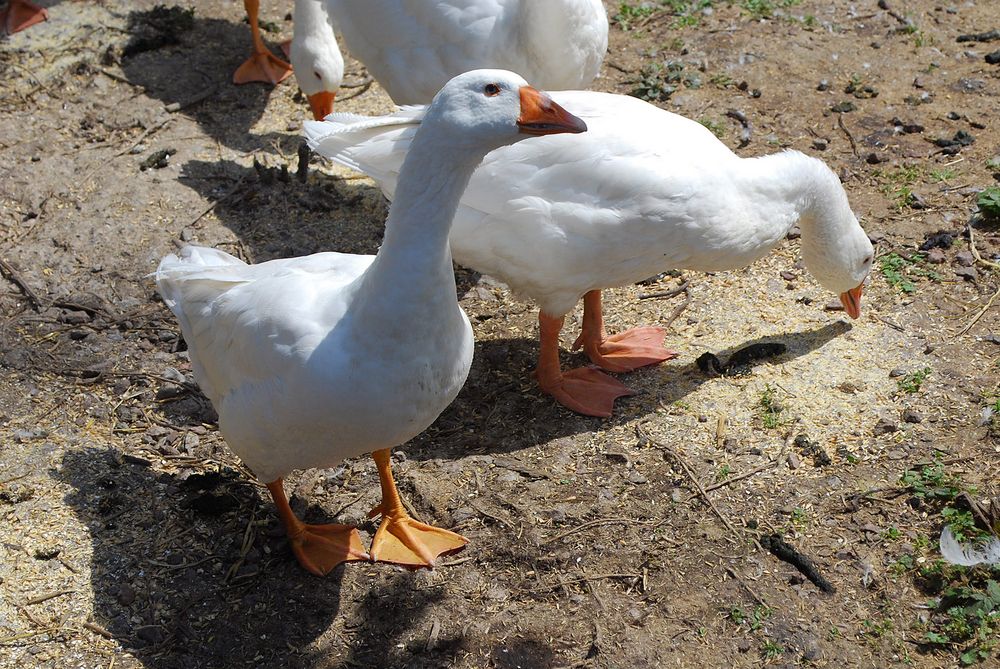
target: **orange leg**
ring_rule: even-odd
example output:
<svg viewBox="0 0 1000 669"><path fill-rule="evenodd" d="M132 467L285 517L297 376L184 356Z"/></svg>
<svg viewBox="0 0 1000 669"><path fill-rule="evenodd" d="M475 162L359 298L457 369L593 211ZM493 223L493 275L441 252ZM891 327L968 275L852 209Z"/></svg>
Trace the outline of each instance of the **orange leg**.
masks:
<svg viewBox="0 0 1000 669"><path fill-rule="evenodd" d="M236 85L254 82L277 84L292 73L292 68L290 64L276 57L269 52L261 37L258 21L259 0L244 0L244 5L250 22L253 44L252 55L234 72L233 81Z"/></svg>
<svg viewBox="0 0 1000 669"><path fill-rule="evenodd" d="M291 547L301 565L310 572L318 576L324 576L342 562L362 560L370 560L370 556L363 550L358 531L351 526L336 524L314 525L304 523L297 518L289 505L284 493L282 478L266 484L277 507L278 514L284 524Z"/></svg>
<svg viewBox="0 0 1000 669"><path fill-rule="evenodd" d="M560 368L559 355L559 336L564 321L564 317L555 317L539 312L540 332L540 347L539 360L536 373L541 389L552 396L562 405L581 414L606 418L611 416L615 398L633 395L636 394L622 383L592 367L579 368L563 373Z"/></svg>
<svg viewBox="0 0 1000 669"><path fill-rule="evenodd" d="M674 358L680 354L664 347L663 342L666 332L664 328L650 326L637 328L615 335L607 336L604 329L600 290L593 290L585 294L582 333L572 346L574 351L582 347L592 362L606 370L614 372L625 372Z"/></svg>
<svg viewBox="0 0 1000 669"><path fill-rule="evenodd" d="M13 34L48 19L47 10L36 5L26 0L9 0L8 6L0 12L0 22L6 34Z"/></svg>
<svg viewBox="0 0 1000 669"><path fill-rule="evenodd" d="M437 557L459 551L468 543L467 539L455 533L416 521L408 515L400 499L390 468L390 449L383 449L372 453L379 472L383 500L370 512L370 517L381 515L382 519L372 543L370 552L373 560L398 564L412 568L433 567Z"/></svg>

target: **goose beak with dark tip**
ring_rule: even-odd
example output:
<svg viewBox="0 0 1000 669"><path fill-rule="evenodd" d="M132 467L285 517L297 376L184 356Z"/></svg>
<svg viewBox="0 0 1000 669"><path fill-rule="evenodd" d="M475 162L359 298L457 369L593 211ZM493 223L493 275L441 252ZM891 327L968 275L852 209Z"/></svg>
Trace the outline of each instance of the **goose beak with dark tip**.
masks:
<svg viewBox="0 0 1000 669"><path fill-rule="evenodd" d="M316 121L321 121L333 111L335 93L324 91L323 91L307 97L313 114Z"/></svg>
<svg viewBox="0 0 1000 669"><path fill-rule="evenodd" d="M853 319L859 318L860 314L863 283L855 288L840 294L839 298L847 314Z"/></svg>
<svg viewBox="0 0 1000 669"><path fill-rule="evenodd" d="M551 99L547 94L529 86L524 86L519 89L521 113L517 121L517 125L522 133L533 135L545 135L561 133L581 133L586 131L587 127L583 120L571 114Z"/></svg>

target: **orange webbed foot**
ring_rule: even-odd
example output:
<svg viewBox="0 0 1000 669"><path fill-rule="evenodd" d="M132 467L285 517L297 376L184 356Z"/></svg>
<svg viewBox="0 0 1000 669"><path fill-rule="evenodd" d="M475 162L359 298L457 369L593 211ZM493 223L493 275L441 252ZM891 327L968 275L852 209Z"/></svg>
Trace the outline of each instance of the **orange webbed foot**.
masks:
<svg viewBox="0 0 1000 669"><path fill-rule="evenodd" d="M367 561L371 559L368 553L364 551L357 529L348 525L334 524L315 525L303 524L300 532L289 538L292 550L301 565L307 570L317 576L324 576L341 563L352 561Z"/></svg>
<svg viewBox="0 0 1000 669"><path fill-rule="evenodd" d="M585 334L581 334L573 346L573 351L583 347L591 361L605 370L615 372L626 372L643 367L660 363L678 356L678 352L663 347L666 328L649 326L632 329L622 333L605 337L599 342L592 344L585 340Z"/></svg>
<svg viewBox="0 0 1000 669"><path fill-rule="evenodd" d="M372 543L370 552L373 560L392 563L411 568L434 567L436 558L463 550L469 540L454 532L418 522L408 515L384 515ZM383 514L381 505L372 510L371 516Z"/></svg>
<svg viewBox="0 0 1000 669"><path fill-rule="evenodd" d="M5 33L9 35L23 30L31 26L44 21L48 19L47 10L36 5L26 0L10 0L6 9L0 11L0 23L3 27Z"/></svg>
<svg viewBox="0 0 1000 669"><path fill-rule="evenodd" d="M578 413L586 415L607 418L612 415L615 400L620 397L631 396L637 394L619 381L592 367L583 367L564 372L555 384L540 384L543 391L551 395L562 405Z"/></svg>
<svg viewBox="0 0 1000 669"><path fill-rule="evenodd" d="M270 83L276 85L292 74L292 68L290 64L278 58L269 52L265 51L255 51L234 73L233 80L234 84L244 84L254 82Z"/></svg>

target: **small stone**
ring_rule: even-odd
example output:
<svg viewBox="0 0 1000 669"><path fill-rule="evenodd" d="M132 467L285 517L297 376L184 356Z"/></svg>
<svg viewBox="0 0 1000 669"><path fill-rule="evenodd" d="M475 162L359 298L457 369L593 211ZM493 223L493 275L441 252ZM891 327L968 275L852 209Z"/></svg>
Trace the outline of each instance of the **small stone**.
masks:
<svg viewBox="0 0 1000 669"><path fill-rule="evenodd" d="M750 651L752 647L750 640L746 639L741 639L738 643L737 648L740 653L746 653Z"/></svg>
<svg viewBox="0 0 1000 669"><path fill-rule="evenodd" d="M927 255L926 260L929 264L941 264L946 261L946 257L943 251L939 248L933 248L928 251Z"/></svg>
<svg viewBox="0 0 1000 669"><path fill-rule="evenodd" d="M917 412L909 408L908 408L903 411L901 418L902 417L903 422L916 424L917 423L921 423L923 419L921 415Z"/></svg>
<svg viewBox="0 0 1000 669"><path fill-rule="evenodd" d="M973 255L970 251L960 251L955 256L954 261L957 265L965 267L971 267L975 264L975 259Z"/></svg>
<svg viewBox="0 0 1000 669"><path fill-rule="evenodd" d="M682 500L682 494L680 490L675 487L671 492L671 501L674 503L680 503Z"/></svg>
<svg viewBox="0 0 1000 669"><path fill-rule="evenodd" d="M959 267L955 269L955 276L971 282L976 282L978 278L978 271L973 267Z"/></svg>
<svg viewBox="0 0 1000 669"><path fill-rule="evenodd" d="M784 280L788 281L792 281L797 280L798 276L795 272L787 271L780 271L780 275Z"/></svg>
<svg viewBox="0 0 1000 669"><path fill-rule="evenodd" d="M91 320L90 314L85 311L79 310L63 310L57 319L61 322L72 325L78 325L86 323Z"/></svg>
<svg viewBox="0 0 1000 669"><path fill-rule="evenodd" d="M986 55L984 60L989 64L1000 64L1000 50L997 50Z"/></svg>
<svg viewBox="0 0 1000 669"><path fill-rule="evenodd" d="M905 459L907 455L905 451L899 450L898 449L887 452L887 457L891 460L897 461L900 460Z"/></svg>
<svg viewBox="0 0 1000 669"><path fill-rule="evenodd" d="M167 367L159 374L167 380L180 384L186 382L186 376L174 367Z"/></svg>
<svg viewBox="0 0 1000 669"><path fill-rule="evenodd" d="M838 300L834 300L827 303L823 308L827 311L843 311L844 309L843 304Z"/></svg>
<svg viewBox="0 0 1000 669"><path fill-rule="evenodd" d="M787 462L789 469L794 470L798 469L801 464L801 458L797 454L793 453L789 453L787 457Z"/></svg>
<svg viewBox="0 0 1000 669"><path fill-rule="evenodd" d="M882 416L877 421L873 429L873 434L876 436L893 433L899 430L898 424L895 420L887 416Z"/></svg>
<svg viewBox="0 0 1000 669"><path fill-rule="evenodd" d="M189 242L193 239L193 234L190 229L184 228L180 233L180 237L181 241L185 242Z"/></svg>
<svg viewBox="0 0 1000 669"><path fill-rule="evenodd" d="M130 606L136 599L136 592L128 583L123 583L119 585L116 597L118 603L124 606Z"/></svg>
<svg viewBox="0 0 1000 669"><path fill-rule="evenodd" d="M707 415L701 414L697 417L697 419L699 423L703 423L708 422L709 419Z"/></svg>
<svg viewBox="0 0 1000 669"><path fill-rule="evenodd" d="M797 239L801 237L801 231L798 225L794 225L786 234L786 238L790 240Z"/></svg>
<svg viewBox="0 0 1000 669"><path fill-rule="evenodd" d="M847 113L855 111L856 107L854 103L850 101L842 101L831 106L831 111L838 113Z"/></svg>
<svg viewBox="0 0 1000 669"><path fill-rule="evenodd" d="M916 192L911 192L908 199L909 206L913 209L920 210L924 210L928 208L928 204L923 196Z"/></svg>
<svg viewBox="0 0 1000 669"><path fill-rule="evenodd" d="M831 86L830 82L826 79L822 79L817 85L816 90L821 92L830 90Z"/></svg>
<svg viewBox="0 0 1000 669"><path fill-rule="evenodd" d="M812 143L813 148L819 151L825 151L828 147L828 140L821 138L815 138Z"/></svg>
<svg viewBox="0 0 1000 669"><path fill-rule="evenodd" d="M763 454L763 450L758 447L751 447L748 452L752 455L759 456Z"/></svg>
<svg viewBox="0 0 1000 669"><path fill-rule="evenodd" d="M875 152L870 152L865 159L868 164L877 164L888 161L888 157Z"/></svg>
<svg viewBox="0 0 1000 669"><path fill-rule="evenodd" d="M644 484L648 482L648 479L637 471L633 469L628 476L628 480L632 483L638 485Z"/></svg>
<svg viewBox="0 0 1000 669"><path fill-rule="evenodd" d="M906 375L906 370L902 368L894 368L889 372L888 376L891 378L897 378Z"/></svg>
<svg viewBox="0 0 1000 669"><path fill-rule="evenodd" d="M886 237L884 232L879 231L873 231L868 233L868 238L872 244L877 244L884 241Z"/></svg>

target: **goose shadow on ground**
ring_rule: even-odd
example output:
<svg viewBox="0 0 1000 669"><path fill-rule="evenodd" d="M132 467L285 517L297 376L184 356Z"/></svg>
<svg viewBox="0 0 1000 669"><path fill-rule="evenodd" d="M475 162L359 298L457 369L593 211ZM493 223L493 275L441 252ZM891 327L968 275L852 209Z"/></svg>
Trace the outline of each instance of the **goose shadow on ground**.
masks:
<svg viewBox="0 0 1000 669"><path fill-rule="evenodd" d="M219 19L198 17L197 11L187 19L162 19L164 11L174 12L173 17L183 16L183 9L158 7L150 10L136 10L129 13L127 21L131 38L123 48L120 66L129 82L144 89L146 94L160 100L166 105L177 104L212 138L225 146L241 151L253 151L274 141L289 142L290 135L277 133L255 134L250 130L262 116L274 89L271 85L255 83L237 86L231 82L233 73L250 53L250 34L248 26ZM291 76L278 86L297 86ZM184 25L172 28L170 20ZM275 54L280 55L274 44L269 44Z"/></svg>
<svg viewBox="0 0 1000 669"><path fill-rule="evenodd" d="M530 666L549 667L555 653L539 639L519 639L472 650L458 628L429 644L413 631L451 595L444 589L427 587L419 572L395 572L385 564L377 567L389 575L375 584L363 563L346 564L320 579L303 571L293 558L268 501L263 501L257 488L238 472L222 465L215 472L182 468L170 473L156 473L140 457L90 445L67 453L52 475L73 488L64 500L87 528L92 541L91 581L94 597L92 620L149 669L257 667L364 667L426 669L451 664L460 652L475 650L532 661ZM312 508L297 511L311 522L329 522ZM345 616L343 630L336 623L338 616ZM353 601L341 611L343 597Z"/></svg>

